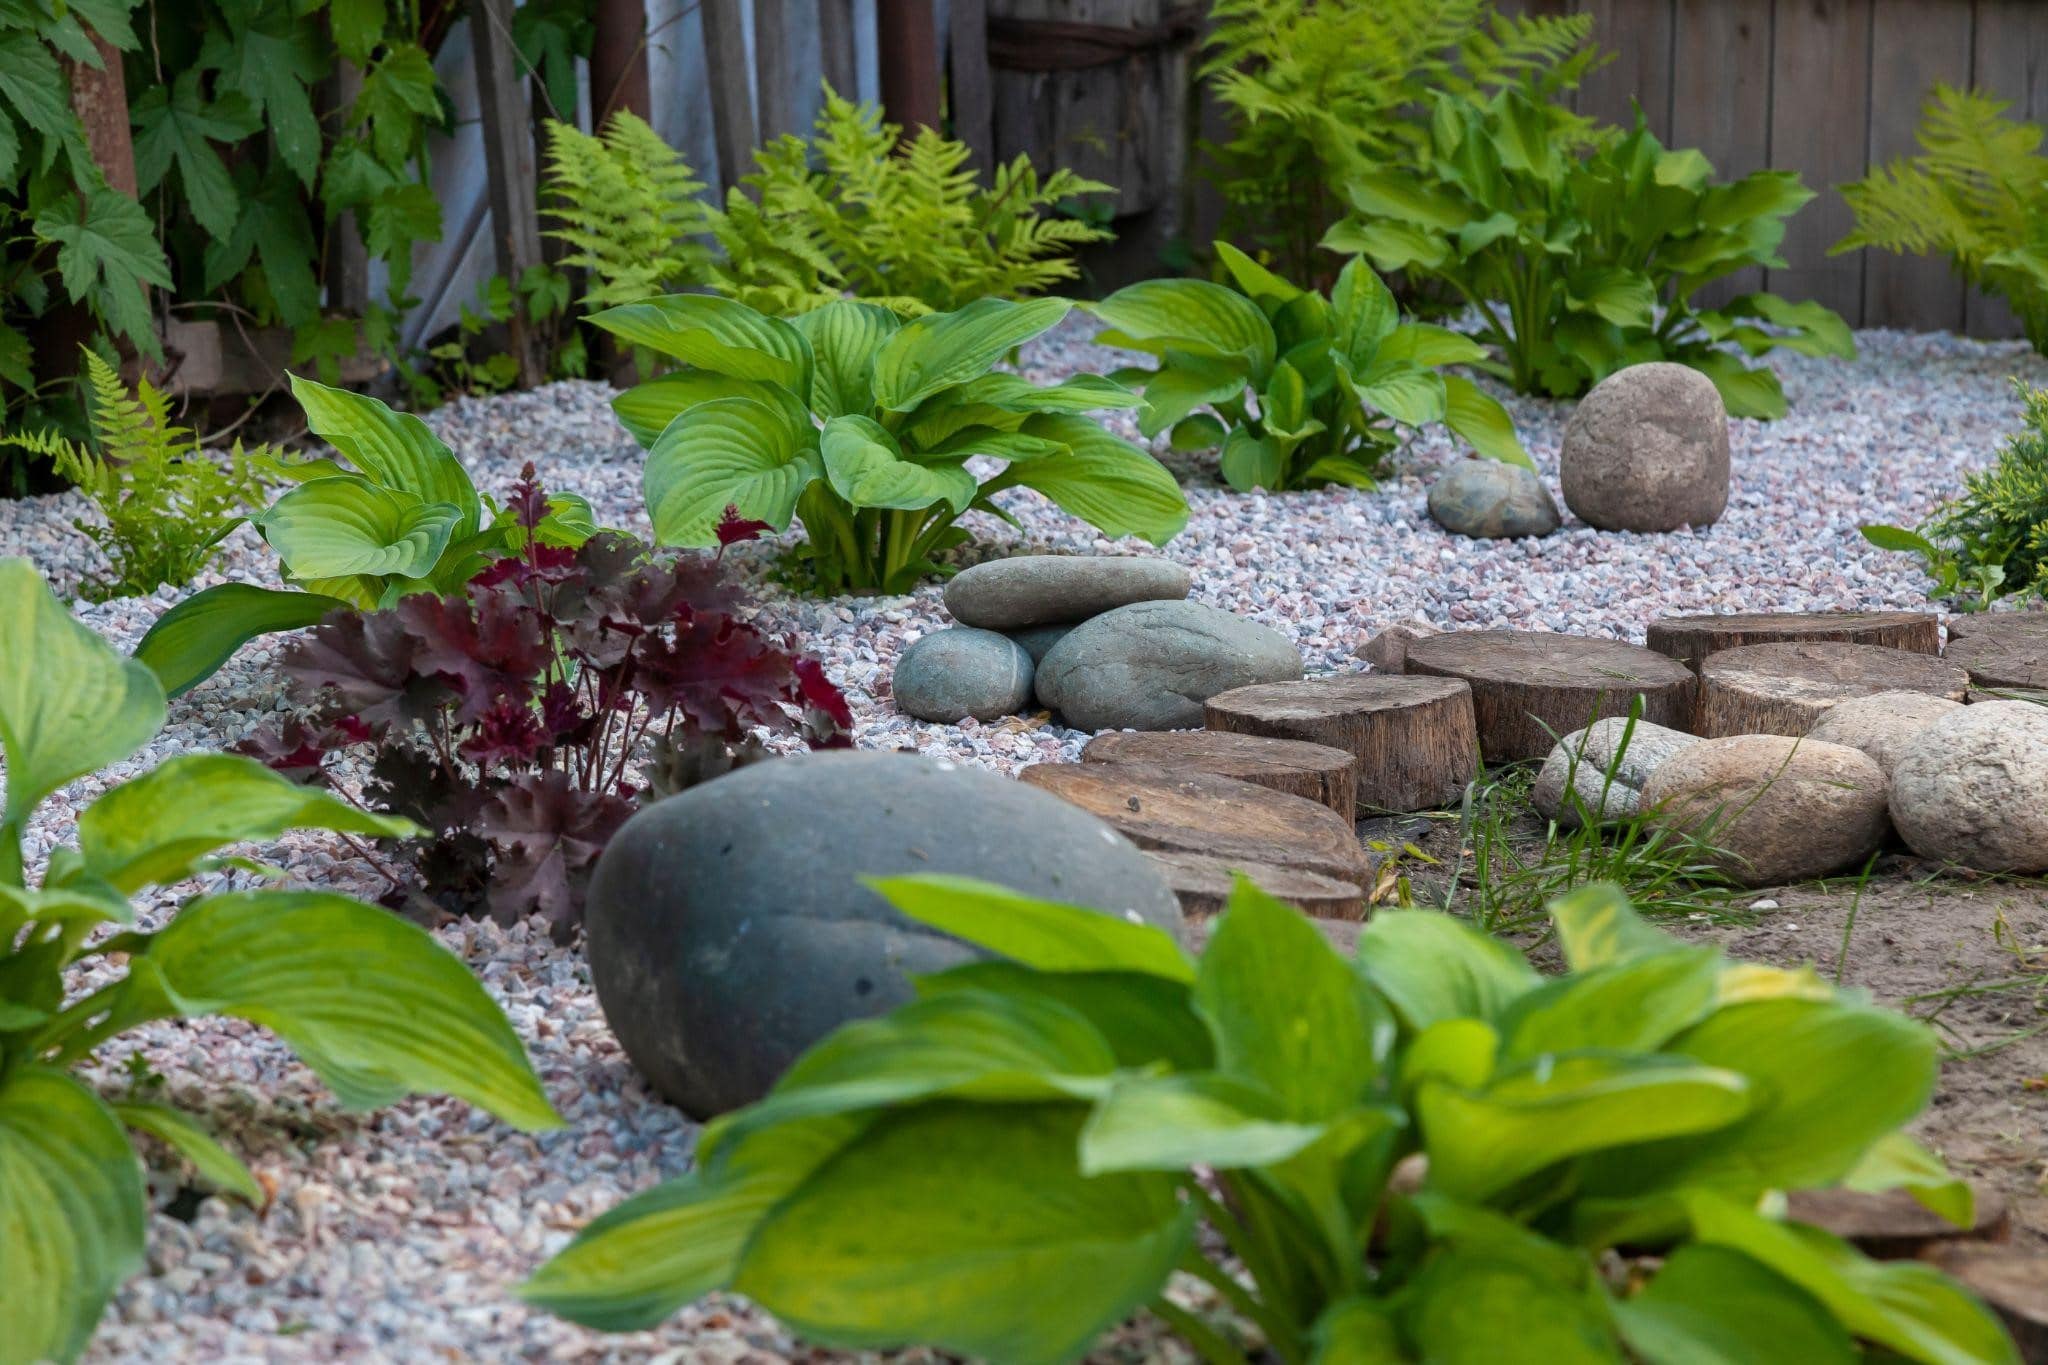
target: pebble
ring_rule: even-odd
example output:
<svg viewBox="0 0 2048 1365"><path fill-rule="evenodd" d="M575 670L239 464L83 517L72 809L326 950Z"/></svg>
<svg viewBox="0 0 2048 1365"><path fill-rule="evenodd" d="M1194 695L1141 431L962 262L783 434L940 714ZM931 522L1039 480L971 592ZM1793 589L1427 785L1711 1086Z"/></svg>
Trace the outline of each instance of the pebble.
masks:
<svg viewBox="0 0 2048 1365"><path fill-rule="evenodd" d="M1561 516L1548 488L1533 471L1493 460L1475 459L1461 462L1438 478L1429 491L1427 506L1432 518L1447 530L1472 538L1542 537L1561 526Z"/></svg>

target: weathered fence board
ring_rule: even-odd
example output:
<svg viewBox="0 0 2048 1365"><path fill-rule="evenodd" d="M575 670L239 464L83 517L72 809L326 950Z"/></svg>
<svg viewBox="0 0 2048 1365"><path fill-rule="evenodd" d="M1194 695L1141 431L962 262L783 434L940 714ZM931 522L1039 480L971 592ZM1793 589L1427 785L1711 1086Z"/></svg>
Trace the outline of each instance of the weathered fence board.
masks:
<svg viewBox="0 0 2048 1365"><path fill-rule="evenodd" d="M1670 146L1700 147L1724 176L1770 162L1770 59L1773 0L1675 0L1674 52L1685 55L1674 63ZM1702 301L1716 305L1764 286L1763 270L1749 267L1702 290Z"/></svg>
<svg viewBox="0 0 2048 1365"><path fill-rule="evenodd" d="M1972 33L1946 5L1929 5L1925 0L1873 0L1870 115L1867 163L1876 167L1917 151L1916 135L1922 100L1903 94L1912 85L1929 86L1935 81L1967 86L1972 76ZM1965 326L1964 287L1952 271L1928 268L1934 262L1888 253L1865 253L1863 321L1866 326L1938 327L1952 331Z"/></svg>

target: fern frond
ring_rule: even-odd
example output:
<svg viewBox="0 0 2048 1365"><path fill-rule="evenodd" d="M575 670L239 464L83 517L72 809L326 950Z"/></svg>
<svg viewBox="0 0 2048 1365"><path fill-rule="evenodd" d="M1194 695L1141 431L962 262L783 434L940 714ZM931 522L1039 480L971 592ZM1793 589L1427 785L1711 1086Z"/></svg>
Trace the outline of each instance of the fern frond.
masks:
<svg viewBox="0 0 2048 1365"><path fill-rule="evenodd" d="M571 248L561 263L587 271L588 287L581 302L595 308L634 301L704 282L712 255L701 239L711 228L710 211L701 196L706 188L679 153L667 145L642 119L622 110L594 137L560 121L548 121L545 207L555 224L545 231Z"/></svg>

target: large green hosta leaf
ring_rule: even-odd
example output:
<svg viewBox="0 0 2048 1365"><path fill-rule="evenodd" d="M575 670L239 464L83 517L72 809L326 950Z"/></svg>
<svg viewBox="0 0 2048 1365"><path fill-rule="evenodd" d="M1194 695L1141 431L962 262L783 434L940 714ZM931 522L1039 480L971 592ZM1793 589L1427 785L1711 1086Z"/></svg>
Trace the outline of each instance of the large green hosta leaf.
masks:
<svg viewBox="0 0 2048 1365"><path fill-rule="evenodd" d="M933 874L875 880L870 885L898 911L914 920L1041 972L1135 972L1189 985L1195 978L1195 969L1181 945L1164 930L1081 907L1036 899L982 881L947 875Z"/></svg>
<svg viewBox="0 0 2048 1365"><path fill-rule="evenodd" d="M1617 1325L1631 1349L1649 1365L1854 1365L1860 1358L1848 1333L1815 1297L1750 1257L1719 1245L1684 1245L1668 1258L1645 1289L1613 1306Z"/></svg>
<svg viewBox="0 0 2048 1365"><path fill-rule="evenodd" d="M937 460L928 464L906 458L894 437L878 423L865 416L838 416L826 424L820 442L825 471L833 489L855 509L872 508L923 510L943 500L957 516L973 502L979 487L976 477L957 461Z"/></svg>
<svg viewBox="0 0 2048 1365"><path fill-rule="evenodd" d="M1237 291L1207 281L1178 279L1145 281L1126 287L1088 308L1113 330L1114 336L1103 338L1107 344L1125 344L1160 355L1171 349L1191 355L1242 359L1255 380L1268 372L1278 355L1273 328L1257 305Z"/></svg>
<svg viewBox="0 0 2048 1365"><path fill-rule="evenodd" d="M1190 515L1185 495L1171 473L1148 453L1110 433L1088 418L1059 413L1041 413L1028 418L1022 432L1064 444L1068 451L1012 465L1002 476L1003 481L1038 490L1065 511L1090 523L1112 538L1135 534L1155 545L1163 545L1184 528Z"/></svg>
<svg viewBox="0 0 2048 1365"><path fill-rule="evenodd" d="M873 392L876 405L891 411L907 411L946 388L981 377L1003 356L1054 326L1066 315L1071 305L1064 299L1044 298L1018 302L986 297L950 313L926 315L903 326L878 349L873 362Z"/></svg>
<svg viewBox="0 0 2048 1365"><path fill-rule="evenodd" d="M811 409L823 418L867 414L874 406L873 372L876 358L883 345L900 329L901 323L893 311L875 304L842 300L794 318L792 325L809 339L815 360L809 399Z"/></svg>
<svg viewBox="0 0 2048 1365"><path fill-rule="evenodd" d="M1444 375L1444 422L1455 433L1463 438L1479 453L1493 459L1534 470L1534 463L1519 439L1511 418L1504 407L1469 379L1460 375Z"/></svg>
<svg viewBox="0 0 2048 1365"><path fill-rule="evenodd" d="M613 398L611 406L624 427L642 447L650 447L674 418L695 405L720 398L743 397L774 404L780 391L774 385L760 381L740 379L706 370L683 370L642 382Z"/></svg>
<svg viewBox="0 0 2048 1365"><path fill-rule="evenodd" d="M366 576L424 578L430 575L464 520L462 510L452 503L423 502L410 493L396 492L355 476L314 480L289 492L252 520L295 579L312 580Z"/></svg>
<svg viewBox="0 0 2048 1365"><path fill-rule="evenodd" d="M733 301L712 295L673 295L606 309L587 319L634 346L642 346L695 367L739 379L763 381L799 394L807 393L811 358L807 342L795 327Z"/></svg>
<svg viewBox="0 0 2048 1365"><path fill-rule="evenodd" d="M244 644L260 635L315 625L329 613L353 605L337 597L311 592L277 590L237 582L210 587L176 604L156 621L137 647L134 658L153 672L168 696L175 697L206 680Z"/></svg>
<svg viewBox="0 0 2048 1365"><path fill-rule="evenodd" d="M779 531L788 527L801 492L825 473L815 429L795 421L793 412L752 399L729 398L700 403L672 421L649 451L643 478L645 497L658 543L681 547L708 547L716 542L716 527L727 505L736 508L742 517L764 521Z"/></svg>
<svg viewBox="0 0 2048 1365"><path fill-rule="evenodd" d="M395 412L376 399L293 375L292 391L304 410L309 428L330 444L373 481L387 489L410 494L421 503L453 506L458 514L453 525L453 538L460 539L478 532L482 505L473 483L459 461L417 415Z"/></svg>
<svg viewBox="0 0 2048 1365"><path fill-rule="evenodd" d="M85 1347L112 1291L143 1262L145 1193L140 1165L119 1122L95 1094L67 1075L40 1067L25 1067L0 1082L0 1364L17 1365L75 1358Z"/></svg>
<svg viewBox="0 0 2048 1365"><path fill-rule="evenodd" d="M66 782L130 755L162 726L166 699L155 675L144 665L123 658L93 631L71 617L27 560L0 559L0 746L6 754L4 825L12 828L0 858L8 859L20 827L39 802Z"/></svg>
<svg viewBox="0 0 2048 1365"><path fill-rule="evenodd" d="M1442 1020L1468 1017L1490 1022L1498 1020L1516 999L1539 984L1542 978L1514 948L1446 914L1401 909L1374 915L1358 939L1358 967L1386 999L1409 1029L1419 1031Z"/></svg>

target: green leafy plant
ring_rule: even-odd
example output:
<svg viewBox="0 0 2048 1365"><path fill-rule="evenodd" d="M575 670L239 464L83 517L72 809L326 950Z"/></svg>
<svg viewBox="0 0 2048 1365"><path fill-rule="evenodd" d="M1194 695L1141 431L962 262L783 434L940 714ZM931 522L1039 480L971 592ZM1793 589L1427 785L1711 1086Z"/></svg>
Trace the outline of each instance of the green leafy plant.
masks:
<svg viewBox="0 0 2048 1365"><path fill-rule="evenodd" d="M374 1108L417 1092L453 1094L530 1131L559 1124L510 1025L461 961L413 924L345 896L320 890L232 890L190 897L156 930L138 927L130 897L242 859L219 857L221 849L303 827L384 836L411 828L293 784L250 759L206 752L173 758L110 788L78 814L76 843L54 849L37 883L25 863L22 840L37 806L70 781L131 755L161 727L166 700L153 674L71 619L24 560L0 560L0 745L6 757L6 800L0 818L0 1282L7 1286L7 1330L0 1334L0 1363L70 1360L83 1350L112 1292L142 1265L148 1211L142 1173L126 1129L163 1141L221 1190L260 1203L256 1181L194 1118L160 1102L110 1102L75 1071L115 1036L154 1020L225 1015L259 1023L281 1036L349 1108Z"/></svg>
<svg viewBox="0 0 2048 1365"><path fill-rule="evenodd" d="M1747 267L1784 265L1776 254L1789 216L1814 197L1792 172L1762 171L1731 183L1714 183L1712 165L1695 150L1666 151L1639 116L1632 131L1587 133L1582 121L1524 83L1484 99L1440 94L1434 101L1429 144L1414 168L1382 168L1353 177L1348 190L1356 214L1330 231L1325 246L1368 256L1380 269L1438 281L1478 312L1478 336L1497 353L1493 369L1520 391L1573 397L1619 368L1647 361L1676 361L1700 370L1715 383L1732 415L1774 418L1787 409L1777 376L1743 361L1780 347L1812 355L1854 356L1853 336L1841 318L1817 302L1791 303L1767 292L1745 294L1719 309L1696 309L1689 300L1702 286Z"/></svg>
<svg viewBox="0 0 2048 1365"><path fill-rule="evenodd" d="M1006 488L1029 487L1112 537L1136 534L1161 545L1184 527L1189 509L1173 476L1146 452L1104 430L1087 412L1138 405L1139 397L1109 380L1083 374L1046 388L993 368L1003 356L1057 324L1071 307L1064 299L980 300L956 312L928 314L906 323L878 304L840 300L784 323L729 299L680 294L606 310L590 320L624 341L686 367L633 388L613 401L621 422L646 449L645 496L659 545L710 547L728 510L779 531L801 519L817 589L901 592L941 568L935 557L970 538L955 522L971 509L1003 515L991 499ZM982 481L966 464L975 454L1008 461L1002 472Z"/></svg>
<svg viewBox="0 0 2048 1365"><path fill-rule="evenodd" d="M1277 258L1285 275L1316 280L1324 269L1316 241L1343 211L1345 183L1356 173L1413 158L1426 144L1427 130L1415 116L1433 90L1468 92L1529 76L1548 92L1568 92L1601 58L1590 45L1591 15L1501 17L1490 0L1216 0L1209 8L1209 45L1200 74L1230 117L1230 136L1208 151L1225 200L1228 231Z"/></svg>
<svg viewBox="0 0 2048 1365"><path fill-rule="evenodd" d="M2048 158L2040 155L2041 127L2003 117L2010 104L1978 92L1937 85L1926 103L1917 136L1922 153L1910 159L1900 158L1841 190L1856 217L1856 228L1831 250L1831 255L1869 247L1900 253L1945 255L1969 286L2004 296L2019 317L2035 350L2048 354Z"/></svg>
<svg viewBox="0 0 2048 1365"><path fill-rule="evenodd" d="M948 877L876 883L903 915L996 955L922 980L914 1004L842 1028L803 1056L762 1102L716 1120L699 1141L694 1172L604 1214L527 1283L526 1299L581 1323L613 1330L647 1327L714 1290L742 1292L808 1338L857 1349L916 1343L999 1362L1066 1361L1140 1306L1162 1317L1211 1365L1315 1361L1852 1362L1872 1353L1943 1365L2019 1361L1996 1317L1928 1265L1874 1262L1825 1232L1784 1218L1777 1190L1904 1188L1948 1218L1968 1221L1970 1191L1899 1129L1927 1103L1938 1068L1926 1027L1832 988L1813 973L1742 964L1652 929L1613 887L1587 887L1551 908L1570 972L1546 979L1509 946L1438 912L1386 910L1369 920L1348 963L1303 915L1241 882L1198 961L1162 931ZM1212 1285L1234 1321L1199 1318L1163 1293L1176 1269Z"/></svg>
<svg viewBox="0 0 2048 1365"><path fill-rule="evenodd" d="M312 625L339 607L383 608L412 593L454 594L496 559L519 551L528 541L516 513L480 495L460 461L418 416L395 412L374 399L293 375L290 383L311 431L332 445L348 466L326 457L264 463L267 470L298 485L250 520L278 556L291 591L233 582L207 588L166 611L135 651L173 697L211 676L239 647L260 635ZM588 503L573 494L555 494L535 534L546 544L574 548L597 529Z"/></svg>
<svg viewBox="0 0 2048 1365"><path fill-rule="evenodd" d="M1337 483L1374 488L1385 457L1401 443L1402 431L1441 421L1487 456L1534 468L1504 408L1466 377L1438 373L1441 366L1485 360L1485 349L1458 333L1425 324L1403 324L1393 294L1361 259L1347 263L1329 297L1291 285L1225 242L1215 249L1242 292L1197 279L1162 279L1133 284L1088 308L1111 327L1097 340L1158 356L1159 367L1118 375L1142 387L1146 401L1139 428L1148 436L1170 429L1174 448L1193 451L1221 444L1220 471L1232 488L1286 490Z"/></svg>
<svg viewBox="0 0 2048 1365"><path fill-rule="evenodd" d="M112 366L88 349L83 358L94 401L92 412L94 447L70 441L53 430L0 436L0 446L12 446L52 462L57 472L92 498L102 520L76 520L73 525L105 553L114 566L111 578L85 584L82 595L94 601L147 594L163 585L184 586L213 560L221 540L242 521L245 507L259 500L264 489L250 462L273 457L268 447L245 453L238 441L223 463L203 450L190 431L172 424L167 397L144 379L131 398Z"/></svg>
<svg viewBox="0 0 2048 1365"><path fill-rule="evenodd" d="M560 267L585 271L586 288L579 302L590 308L606 308L705 283L714 254L707 242L714 213L702 197L706 188L676 151L638 117L621 110L596 137L557 120L548 120L545 210L556 222L547 232L568 246Z"/></svg>
<svg viewBox="0 0 2048 1365"><path fill-rule="evenodd" d="M1935 582L1929 595L1947 599L1961 610L1980 610L2005 596L2048 598L2048 391L2013 380L2026 405L2025 427L2005 440L1993 467L1964 474L1964 493L1935 512L1916 531L1892 525L1866 525L1862 529L1865 538L1882 549L1919 554Z"/></svg>

